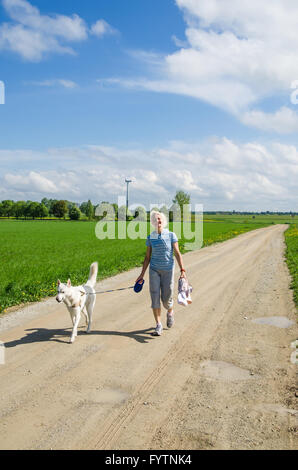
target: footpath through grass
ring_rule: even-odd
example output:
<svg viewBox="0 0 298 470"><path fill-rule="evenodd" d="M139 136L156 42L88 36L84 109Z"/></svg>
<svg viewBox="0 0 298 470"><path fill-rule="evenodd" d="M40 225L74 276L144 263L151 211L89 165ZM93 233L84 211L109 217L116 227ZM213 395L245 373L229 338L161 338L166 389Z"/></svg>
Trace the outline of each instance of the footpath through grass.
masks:
<svg viewBox="0 0 298 470"><path fill-rule="evenodd" d="M31 221L1 220L0 225L1 246L0 251L0 313L9 307L39 300L46 297L55 295L58 277L62 282L70 278L74 285L84 283L88 276L90 264L97 260L99 264L99 279L106 278L138 266L142 265L146 249L144 239L130 240L98 240L95 235L96 222L46 221ZM272 224L271 220L267 222L252 220L228 220L222 219L218 221L204 222L204 246L217 242L221 242L245 232ZM183 254L185 240L182 238L179 242ZM148 224L148 235L150 229Z"/></svg>
<svg viewBox="0 0 298 470"><path fill-rule="evenodd" d="M285 232L286 247L287 245L286 256L287 262L292 278L292 282L291 287L293 290L294 298L297 308L298 306L298 228L296 224L294 224Z"/></svg>

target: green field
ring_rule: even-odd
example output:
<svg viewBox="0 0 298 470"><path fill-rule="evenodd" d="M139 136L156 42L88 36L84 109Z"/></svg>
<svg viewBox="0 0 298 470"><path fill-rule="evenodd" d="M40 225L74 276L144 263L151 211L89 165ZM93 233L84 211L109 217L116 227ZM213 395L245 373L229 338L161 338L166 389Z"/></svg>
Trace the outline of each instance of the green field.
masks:
<svg viewBox="0 0 298 470"><path fill-rule="evenodd" d="M97 260L99 264L99 280L141 265L145 254L145 240L98 240L95 235L96 222L46 221L32 221L0 220L1 249L0 284L0 313L12 306L39 300L46 297L55 295L57 279L64 281L70 277L75 285L85 281L88 275L90 263ZM267 216L253 218L240 216L205 216L204 227L204 246L209 245L215 242L221 242L245 232L275 223L293 222L289 216L287 219ZM185 240L180 239L180 246L183 253ZM148 234L150 229L148 224Z"/></svg>
<svg viewBox="0 0 298 470"><path fill-rule="evenodd" d="M285 234L285 238L287 247L287 251L286 256L288 265L292 278L292 284L291 286L293 290L295 303L298 307L298 228L296 224L293 224L287 231Z"/></svg>

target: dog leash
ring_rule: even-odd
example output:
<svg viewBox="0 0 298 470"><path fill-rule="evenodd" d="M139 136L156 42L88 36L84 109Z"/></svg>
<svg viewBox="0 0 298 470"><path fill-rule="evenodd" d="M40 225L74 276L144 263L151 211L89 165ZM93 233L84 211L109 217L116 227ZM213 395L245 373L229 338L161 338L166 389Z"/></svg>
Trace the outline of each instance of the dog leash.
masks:
<svg viewBox="0 0 298 470"><path fill-rule="evenodd" d="M124 288L120 288L111 290L94 292L95 293L88 293L85 295L96 295L108 293L119 291L121 291L133 289L137 293L141 292L142 289L145 281L143 280L141 280L137 282L136 283L134 286L132 286Z"/></svg>
<svg viewBox="0 0 298 470"><path fill-rule="evenodd" d="M103 291L99 291L94 293L86 293L86 295L99 295L101 294L114 292L118 291L122 291L132 289L134 289L134 286L130 286L132 287L121 288L112 290Z"/></svg>

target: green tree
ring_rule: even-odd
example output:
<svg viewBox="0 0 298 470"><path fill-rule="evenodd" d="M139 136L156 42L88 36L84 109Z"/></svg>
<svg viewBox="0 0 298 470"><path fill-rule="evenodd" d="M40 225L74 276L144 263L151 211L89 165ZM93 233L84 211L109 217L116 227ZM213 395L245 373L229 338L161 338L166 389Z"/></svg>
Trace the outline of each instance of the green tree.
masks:
<svg viewBox="0 0 298 470"><path fill-rule="evenodd" d="M89 220L92 220L94 217L94 207L91 201L92 200L88 200L87 206L86 207L86 211L85 213Z"/></svg>
<svg viewBox="0 0 298 470"><path fill-rule="evenodd" d="M135 210L135 217L136 217L141 221L147 221L147 213L143 206L138 206Z"/></svg>
<svg viewBox="0 0 298 470"><path fill-rule="evenodd" d="M39 217L39 203L37 202L30 202L28 206L27 213L28 216L34 219L38 217Z"/></svg>
<svg viewBox="0 0 298 470"><path fill-rule="evenodd" d="M41 204L44 204L47 208L49 210L51 206L51 204L53 200L51 199L49 199L45 197L45 199L44 197L41 201Z"/></svg>
<svg viewBox="0 0 298 470"><path fill-rule="evenodd" d="M14 208L15 217L18 219L18 218L25 217L25 212L26 202L24 201L19 201L15 203Z"/></svg>
<svg viewBox="0 0 298 470"><path fill-rule="evenodd" d="M54 216L61 219L61 218L65 217L68 211L67 204L65 200L59 200L54 203L52 207L52 212Z"/></svg>
<svg viewBox="0 0 298 470"><path fill-rule="evenodd" d="M101 221L104 217L106 221L115 221L116 219L116 215L114 205L107 202L103 202L97 206L95 212L95 216Z"/></svg>
<svg viewBox="0 0 298 470"><path fill-rule="evenodd" d="M49 213L49 211L45 204L41 203L39 203L35 211L36 217L42 218L48 217Z"/></svg>
<svg viewBox="0 0 298 470"><path fill-rule="evenodd" d="M47 205L49 211L49 215L52 216L54 216L53 209L54 206L56 202L59 202L55 199L50 199L48 203L48 207Z"/></svg>
<svg viewBox="0 0 298 470"><path fill-rule="evenodd" d="M30 218L31 216L31 211L30 207L32 203L32 201L26 201L24 209L24 213L25 219Z"/></svg>
<svg viewBox="0 0 298 470"><path fill-rule="evenodd" d="M0 215L3 217L10 217L14 216L14 208L15 204L14 201L10 200L5 200L3 201L2 201L0 209Z"/></svg>
<svg viewBox="0 0 298 470"><path fill-rule="evenodd" d="M79 220L81 216L81 212L78 207L74 206L69 210L69 216L71 220Z"/></svg>
<svg viewBox="0 0 298 470"><path fill-rule="evenodd" d="M174 206L176 203L180 208L182 219L184 214L183 207L185 205L189 205L190 203L190 195L181 190L179 190L178 192L177 190L175 197L172 202L173 202Z"/></svg>
<svg viewBox="0 0 298 470"><path fill-rule="evenodd" d="M87 208L88 202L83 202L80 206L79 208L82 213L86 215Z"/></svg>

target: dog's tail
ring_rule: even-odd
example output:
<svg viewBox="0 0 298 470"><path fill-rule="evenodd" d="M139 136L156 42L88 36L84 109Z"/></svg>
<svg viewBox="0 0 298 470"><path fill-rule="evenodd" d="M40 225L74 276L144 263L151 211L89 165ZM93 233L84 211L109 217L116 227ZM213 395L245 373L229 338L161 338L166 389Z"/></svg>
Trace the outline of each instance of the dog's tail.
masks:
<svg viewBox="0 0 298 470"><path fill-rule="evenodd" d="M89 278L86 284L87 285L93 288L95 287L98 271L98 264L99 263L95 262L90 266Z"/></svg>

